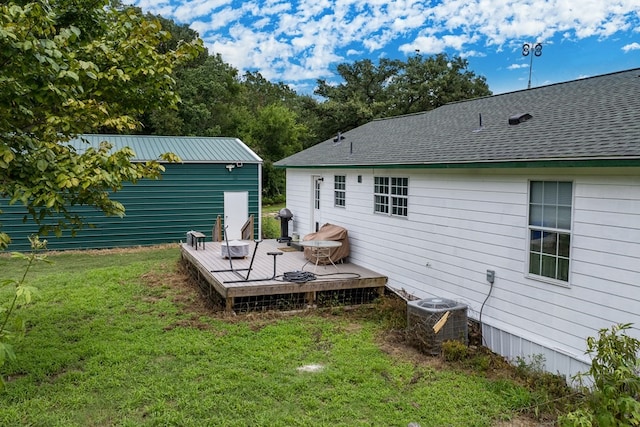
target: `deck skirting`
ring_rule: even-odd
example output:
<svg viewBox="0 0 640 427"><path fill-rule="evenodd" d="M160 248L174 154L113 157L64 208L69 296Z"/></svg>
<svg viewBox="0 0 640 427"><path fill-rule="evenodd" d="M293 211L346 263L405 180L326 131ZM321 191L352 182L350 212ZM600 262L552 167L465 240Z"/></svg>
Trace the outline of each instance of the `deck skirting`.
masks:
<svg viewBox="0 0 640 427"><path fill-rule="evenodd" d="M384 293L387 277L375 272L348 262L344 262L326 266L305 265L306 261L302 251L293 251L274 240L260 241L257 247L255 242L250 242L251 248L247 257L230 260L221 256L221 242L207 242L206 249L195 250L192 246L185 244L181 245L181 254L191 274L197 279L204 294L215 304L222 304L227 311L239 312L273 310L291 310L340 304L353 305L372 302ZM284 280L285 272L300 272L304 265L306 271L314 273L315 279L299 283ZM274 256L268 254L280 251L282 255ZM274 277L274 259L276 264ZM251 259L255 249L255 257Z"/></svg>

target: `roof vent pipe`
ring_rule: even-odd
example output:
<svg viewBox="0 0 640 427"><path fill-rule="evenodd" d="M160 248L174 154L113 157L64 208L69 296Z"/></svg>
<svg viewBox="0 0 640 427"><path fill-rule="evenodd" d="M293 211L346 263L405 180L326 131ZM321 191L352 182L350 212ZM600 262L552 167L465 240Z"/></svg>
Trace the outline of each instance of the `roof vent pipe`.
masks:
<svg viewBox="0 0 640 427"><path fill-rule="evenodd" d="M508 121L509 125L516 125L521 123L527 121L533 117L531 114L527 113L520 113L511 116Z"/></svg>

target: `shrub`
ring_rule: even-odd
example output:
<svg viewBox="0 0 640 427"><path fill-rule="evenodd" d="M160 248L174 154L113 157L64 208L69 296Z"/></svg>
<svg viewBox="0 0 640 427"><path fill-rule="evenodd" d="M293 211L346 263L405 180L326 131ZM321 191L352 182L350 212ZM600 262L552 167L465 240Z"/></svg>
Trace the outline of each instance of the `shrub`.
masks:
<svg viewBox="0 0 640 427"><path fill-rule="evenodd" d="M407 310L406 302L401 298L390 293L376 300L376 312L377 321L387 329L401 330L407 328L407 318L406 314Z"/></svg>
<svg viewBox="0 0 640 427"><path fill-rule="evenodd" d="M285 203L286 199L286 195L284 194L277 194L279 195L274 195L269 197L265 195L262 199L263 206L274 205L282 204Z"/></svg>
<svg viewBox="0 0 640 427"><path fill-rule="evenodd" d="M277 219L272 216L264 216L262 222L262 237L265 239L275 239L280 237L280 223Z"/></svg>
<svg viewBox="0 0 640 427"><path fill-rule="evenodd" d="M470 361L469 365L473 368L481 372L486 372L490 368L491 364L491 357L486 354L476 354Z"/></svg>
<svg viewBox="0 0 640 427"><path fill-rule="evenodd" d="M626 331L631 328L631 324L617 324L608 329L600 329L598 338L592 337L587 338L587 349L586 353L592 356L591 367L587 373L579 373L574 378L585 393L585 398L578 409L560 418L561 425L574 427L583 426L640 426L640 361L638 354L640 347L640 340L627 336Z"/></svg>
<svg viewBox="0 0 640 427"><path fill-rule="evenodd" d="M460 361L466 359L468 355L468 349L467 345L460 341L454 340L447 340L442 343L442 354L444 359L449 362L456 361Z"/></svg>

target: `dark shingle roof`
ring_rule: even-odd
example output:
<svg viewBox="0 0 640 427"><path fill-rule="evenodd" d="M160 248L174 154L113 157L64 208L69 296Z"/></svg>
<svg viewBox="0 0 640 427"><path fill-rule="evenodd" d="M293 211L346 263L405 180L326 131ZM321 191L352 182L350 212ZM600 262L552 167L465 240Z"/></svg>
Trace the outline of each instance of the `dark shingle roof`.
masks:
<svg viewBox="0 0 640 427"><path fill-rule="evenodd" d="M116 135L86 134L69 142L77 149L81 149L87 146L80 138L84 139L92 146L96 147L103 141L108 141L113 145L113 149L117 150L129 146L135 153L134 161L140 161L157 160L161 154L170 152L179 156L184 163L226 163L230 162L261 163L261 159L239 139L228 137L196 137L174 136L136 135Z"/></svg>
<svg viewBox="0 0 640 427"><path fill-rule="evenodd" d="M468 164L518 162L606 160L640 160L640 68L621 72L482 98L448 104L432 111L373 121L343 134L345 138L337 144L331 139L277 162L282 167ZM530 119L516 125L509 125L509 117L529 113Z"/></svg>

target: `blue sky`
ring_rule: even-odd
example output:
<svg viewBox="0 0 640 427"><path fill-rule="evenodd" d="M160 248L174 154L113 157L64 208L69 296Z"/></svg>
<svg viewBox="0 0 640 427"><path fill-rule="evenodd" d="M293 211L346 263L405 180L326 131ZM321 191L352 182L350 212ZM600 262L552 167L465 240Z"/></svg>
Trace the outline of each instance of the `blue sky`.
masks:
<svg viewBox="0 0 640 427"><path fill-rule="evenodd" d="M531 87L640 67L640 0L312 0L128 0L148 12L188 25L199 33L211 53L220 53L225 61L241 71L258 71L273 83L282 81L301 94L312 94L317 79L335 80L337 65L368 58L376 63L380 57L404 60L418 51L423 55L442 53L460 56L468 60L470 70L487 78L490 89L496 94L527 88L531 58L522 56L522 44L542 42L542 56L533 57Z"/></svg>

